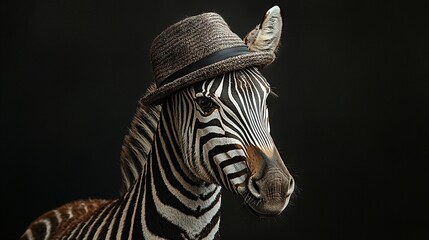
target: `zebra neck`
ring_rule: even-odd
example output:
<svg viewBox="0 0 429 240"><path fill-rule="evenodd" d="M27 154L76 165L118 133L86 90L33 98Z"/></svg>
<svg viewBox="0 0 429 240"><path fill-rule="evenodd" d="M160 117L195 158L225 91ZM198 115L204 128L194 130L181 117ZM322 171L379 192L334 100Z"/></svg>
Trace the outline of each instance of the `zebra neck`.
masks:
<svg viewBox="0 0 429 240"><path fill-rule="evenodd" d="M221 191L220 186L214 184L208 185L196 182L190 178L182 164L183 159L175 141L169 125L161 122L154 137L153 146L144 172L145 178L142 212L142 219L143 234L146 239L150 239L156 236L168 239L175 239L179 238L188 239L214 239L219 237L220 210L221 198Z"/></svg>

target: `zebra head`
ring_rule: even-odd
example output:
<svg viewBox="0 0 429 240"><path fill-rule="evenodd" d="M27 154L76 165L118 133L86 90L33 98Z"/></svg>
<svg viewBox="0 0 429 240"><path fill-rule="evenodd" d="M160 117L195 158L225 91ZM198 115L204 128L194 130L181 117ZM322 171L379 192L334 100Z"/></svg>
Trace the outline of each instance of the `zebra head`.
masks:
<svg viewBox="0 0 429 240"><path fill-rule="evenodd" d="M249 207L259 215L276 215L281 213L285 208L294 189L294 182L292 177L283 162L270 134L270 129L266 101L271 91L269 84L256 67L250 67L221 75L211 79L200 82L173 94L166 100L165 105L169 110L177 136L181 136L178 143L184 156L184 163L195 178L202 182L218 184L229 190L242 196ZM277 6L267 12L261 24L246 37L249 49L269 50L274 51L277 47L279 40L281 28L281 21L280 10Z"/></svg>

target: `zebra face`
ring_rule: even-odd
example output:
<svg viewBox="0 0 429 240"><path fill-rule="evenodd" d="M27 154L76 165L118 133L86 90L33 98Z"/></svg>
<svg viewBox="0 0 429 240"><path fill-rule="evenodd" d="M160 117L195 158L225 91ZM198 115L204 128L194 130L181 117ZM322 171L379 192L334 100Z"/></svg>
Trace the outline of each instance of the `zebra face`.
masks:
<svg viewBox="0 0 429 240"><path fill-rule="evenodd" d="M256 68L249 68L232 72L198 83L182 91L175 93L168 101L174 114L178 136L182 136L180 140L180 147L184 156L185 165L189 168L192 175L201 182L218 184L243 197L247 205L255 212L260 215L276 215L281 213L285 208L294 189L294 181L284 164L270 135L270 131L266 101L271 88L265 79Z"/></svg>

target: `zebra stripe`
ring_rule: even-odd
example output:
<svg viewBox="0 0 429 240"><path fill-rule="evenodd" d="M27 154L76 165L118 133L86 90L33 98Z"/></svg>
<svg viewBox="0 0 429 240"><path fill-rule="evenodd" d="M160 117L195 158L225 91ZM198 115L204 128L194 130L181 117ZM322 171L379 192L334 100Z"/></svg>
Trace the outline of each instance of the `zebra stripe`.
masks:
<svg viewBox="0 0 429 240"><path fill-rule="evenodd" d="M140 104L132 121L128 134L125 138L121 153L121 170L123 181L123 193L119 199L109 200L78 201L52 211L43 218L32 224L21 239L38 239L42 236L46 239L141 239L176 239L180 237L184 239L210 239L219 238L221 195L221 186L238 194L238 186L244 187L249 176L246 146L251 145L270 150L275 147L270 136L266 100L270 92L270 86L256 68L247 68L204 81L171 95L162 105L153 107ZM217 107L209 115L204 112L195 100L201 97L209 97Z"/></svg>

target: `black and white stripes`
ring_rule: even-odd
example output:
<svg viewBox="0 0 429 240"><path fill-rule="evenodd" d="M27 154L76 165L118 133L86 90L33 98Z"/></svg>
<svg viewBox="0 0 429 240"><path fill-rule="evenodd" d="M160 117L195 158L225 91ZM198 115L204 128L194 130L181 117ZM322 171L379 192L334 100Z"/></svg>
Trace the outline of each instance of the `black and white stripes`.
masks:
<svg viewBox="0 0 429 240"><path fill-rule="evenodd" d="M272 151L275 147L270 136L266 100L270 92L270 86L256 68L248 68L228 73L199 83L171 95L162 105L154 107L140 105L130 127L129 133L125 138L121 156L121 169L124 185L123 194L119 199L107 201L95 200L96 204L84 201L73 203L52 211L46 217L31 225L21 239L53 239L212 239L219 238L221 195L221 187L242 195L248 204L256 204L261 201L250 195L250 189L243 192L249 184L249 177L257 171L252 169L249 147L260 149L266 152ZM42 225L43 232L37 232L37 224ZM68 214L66 220L60 221L66 210Z"/></svg>
<svg viewBox="0 0 429 240"><path fill-rule="evenodd" d="M266 99L271 91L269 85L256 68L245 69L225 74L212 80L202 82L189 89L179 93L172 97L172 102L176 98L186 99L186 108L192 110L177 113L176 119L184 118L188 124L186 129L184 124L177 127L180 134L188 139L182 139L181 143L187 157L187 165L202 181L219 184L236 193L236 186L245 183L248 170L246 162L246 146L252 145L267 149L273 148L272 140L269 134L268 114L266 104ZM215 110L208 115L204 114L194 99L207 96L215 106Z"/></svg>

